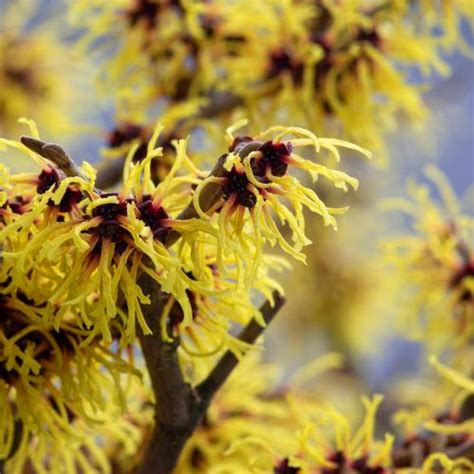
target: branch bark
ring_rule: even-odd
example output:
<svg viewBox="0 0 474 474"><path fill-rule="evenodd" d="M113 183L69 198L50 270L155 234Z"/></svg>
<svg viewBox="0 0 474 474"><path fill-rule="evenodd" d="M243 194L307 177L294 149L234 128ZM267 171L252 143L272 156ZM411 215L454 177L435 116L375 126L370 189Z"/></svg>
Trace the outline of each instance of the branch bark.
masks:
<svg viewBox="0 0 474 474"><path fill-rule="evenodd" d="M238 363L238 359L230 351L226 352L206 379L195 389L185 382L180 369L177 353L178 341L164 342L161 336L160 316L167 298L148 275L143 274L138 281L146 294L151 295L151 304L143 307L144 316L153 334L145 335L140 331L139 337L143 353L151 379L156 401L155 416L155 426L142 463L137 474L170 474L174 467L186 442L203 418L214 395L226 380ZM213 208L222 196L221 186L211 183L201 192L200 205L205 212ZM276 292L273 295L273 306L268 301L261 307L260 311L266 324L270 323L284 303L283 297ZM261 326L253 319L242 331L238 337L246 343L253 344L266 327ZM242 146L237 152L243 157L260 146L262 142L249 142ZM214 176L225 176L224 164L226 155L222 155L211 173ZM180 214L179 219L189 219L197 216L192 201L187 208ZM169 234L166 245L170 246L179 239L179 232Z"/></svg>
<svg viewBox="0 0 474 474"><path fill-rule="evenodd" d="M196 390L202 401L209 403L219 388L223 385L239 362L237 358L231 351L227 351L204 381L197 386ZM285 303L284 297L275 291L273 295L274 301L273 307L268 300L260 309L260 311L267 326L263 327L253 319L241 332L237 338L252 345L263 332L273 319Z"/></svg>
<svg viewBox="0 0 474 474"><path fill-rule="evenodd" d="M165 342L156 336L161 334L159 319L164 302L162 294L147 285L156 285L149 276L143 276L142 286L152 295L152 304L143 308L146 320L153 332L153 336L140 333L139 337L156 398L155 425L143 460L136 474L171 474L186 442L201 422L215 394L227 379L237 365L239 360L229 351L226 352L206 379L195 388L184 382L176 351L178 344ZM239 339L250 344L254 343L267 327L259 325L253 318L239 335ZM267 326L285 303L283 297L276 292L273 295L275 303L273 307L267 300L260 309Z"/></svg>
<svg viewBox="0 0 474 474"><path fill-rule="evenodd" d="M138 472L142 474L163 474L171 472L183 448L184 444L193 431L199 420L199 414L197 408L199 404L198 396L191 386L185 383L179 364L177 352L177 341L165 342L161 336L160 318L167 296L160 292L155 282L147 274L143 274L139 280L140 285L151 298L151 304L143 307L144 316L154 335L145 335L140 330L139 338L155 396L155 426L144 458Z"/></svg>

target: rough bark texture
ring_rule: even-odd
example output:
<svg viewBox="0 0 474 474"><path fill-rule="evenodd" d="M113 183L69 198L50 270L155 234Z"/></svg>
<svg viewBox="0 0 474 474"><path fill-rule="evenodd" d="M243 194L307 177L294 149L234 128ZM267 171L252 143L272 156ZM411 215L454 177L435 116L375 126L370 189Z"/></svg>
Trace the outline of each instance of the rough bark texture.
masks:
<svg viewBox="0 0 474 474"><path fill-rule="evenodd" d="M156 402L155 415L155 427L143 460L138 472L142 474L148 473L163 474L171 472L187 439L192 433L199 420L199 413L197 409L199 402L197 395L193 388L184 381L179 365L177 353L177 342L164 342L161 336L160 318L165 296L158 289L155 282L147 275L143 275L140 279L140 284L144 291L151 295L151 304L143 307L144 315L153 335L145 335L141 332L139 337L143 353L151 380Z"/></svg>

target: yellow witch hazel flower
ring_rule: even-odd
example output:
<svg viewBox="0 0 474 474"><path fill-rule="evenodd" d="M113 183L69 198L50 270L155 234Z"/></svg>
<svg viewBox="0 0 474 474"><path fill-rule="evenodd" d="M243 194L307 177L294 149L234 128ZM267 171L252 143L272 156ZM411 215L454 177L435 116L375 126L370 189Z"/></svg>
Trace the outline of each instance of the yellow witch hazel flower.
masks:
<svg viewBox="0 0 474 474"><path fill-rule="evenodd" d="M30 433L29 441L19 446L15 454L6 464L6 473L11 474L22 474L32 469L39 473L58 474L83 472L89 474L110 474L118 464L124 472L132 472L135 458L141 454L140 448L143 442L144 427L150 426L153 421L152 397L138 377L121 375L127 377L123 387L123 396L126 401L126 410L112 398L107 398L105 403L99 409L87 413L89 419L79 417L70 412L68 419L70 430L75 436L63 436L57 439L45 436L40 433Z"/></svg>
<svg viewBox="0 0 474 474"><path fill-rule="evenodd" d="M15 296L0 296L0 460L9 459L21 460L33 444L37 450L31 457L32 464L41 472L45 472L45 465L41 468L37 465L44 449L76 442L78 437L70 422L77 418L91 427L100 420L97 416L111 400L117 407L123 407L123 396L119 382L120 374L139 374L123 360L120 354L100 345L97 340L84 348L81 343L88 337L88 333L70 322L55 328L48 322L53 319L56 308L46 302L40 304L32 302L31 295L20 292Z"/></svg>
<svg viewBox="0 0 474 474"><path fill-rule="evenodd" d="M402 433L393 452L393 465L398 469L408 469L412 466L422 466L415 472L430 473L434 472L473 473L474 465L469 456L468 448L474 439L474 417L472 411L472 403L474 391L474 381L461 373L441 363L435 356L430 356L430 363L450 386L440 387L439 382L432 389L432 393L424 389L419 395L420 400L416 403L412 404L412 408L405 408L397 412L394 417L395 424L402 426Z"/></svg>
<svg viewBox="0 0 474 474"><path fill-rule="evenodd" d="M300 396L299 392L290 388L271 392L265 379L251 378L256 381L250 385L248 401L243 395L239 384L231 390L231 386L223 388L221 400L186 448L178 468L179 473L191 472L228 473L235 472L291 474L335 474L341 472L384 474L390 472L393 437L388 434L383 442L374 439L375 412L382 398L376 395L373 400L363 399L366 414L360 428L353 433L350 422L342 414L326 403Z"/></svg>
<svg viewBox="0 0 474 474"><path fill-rule="evenodd" d="M222 157L224 171L218 176L211 175L199 184L193 196L194 208L203 219L212 221L218 228L219 251L235 253L246 259L247 270L243 279L248 282L253 282L262 259L261 247L268 242L271 246L278 245L287 253L298 260L304 261L303 247L311 242L305 235L304 207L321 216L324 224L337 229L336 215L343 214L348 208L331 208L324 203L314 190L306 186L289 173L292 168L303 170L309 173L314 183L321 175L338 188L347 191L349 186L356 189L359 183L356 179L340 171L301 157L296 151L300 148L309 148L317 153L324 149L328 151L339 160L339 147L356 150L367 157L371 156L367 150L345 141L327 138L319 138L307 130L291 127L273 127L253 137L232 135L232 131L246 123L240 122L227 131L231 142L228 154ZM222 198L206 213L200 206L200 195L210 184L221 186ZM291 234L291 243L282 233L278 224L287 225Z"/></svg>
<svg viewBox="0 0 474 474"><path fill-rule="evenodd" d="M54 21L31 21L37 15L41 2L34 0L19 0L12 2L3 2L0 21L0 133L5 136L18 132L18 118L31 113L34 119L40 121L48 132L56 133L73 132L71 123L68 118L74 95L74 89L71 85L80 75L81 68L73 60L70 52L60 40L59 25Z"/></svg>
<svg viewBox="0 0 474 474"><path fill-rule="evenodd" d="M136 281L143 271L156 281L164 292L169 292L182 307L186 325L192 320L192 309L186 292L189 288L200 292L205 286L182 270L179 256L166 249L165 242L170 230L177 229L185 235L187 229L203 231L208 227L198 220L176 221L167 214L182 210L189 199L191 191L181 188L195 178L175 177L176 172L186 158L184 140L177 144L177 158L165 180L157 188L150 180L150 162L161 155L161 148L154 149L160 128L156 132L149 144L146 158L136 165L131 165L132 149L125 171L124 189L118 193L104 193L94 188L95 175L90 165L84 164L81 172L84 176L65 176L62 171L40 159L43 170L38 176L20 175L9 177L12 182L35 187L26 210L14 215L0 232L0 238L4 247L1 273L6 284L5 292L16 292L20 289L28 289L59 308L52 321L57 328L63 320L74 318L85 328L90 329L88 343L100 334L107 342L112 340L111 323L130 343L134 338L137 324L146 334L150 331L144 320L141 305L150 301ZM20 143L5 141L9 145L24 148ZM191 237L184 241L197 245ZM117 301L123 297L124 307Z"/></svg>
<svg viewBox="0 0 474 474"><path fill-rule="evenodd" d="M191 382L198 379L202 372L208 371L215 362L214 358L203 361L202 357L222 354L222 350L231 350L239 359L251 345L241 341L231 332L231 328L236 325L243 327L253 319L257 320L262 326L266 325L259 311L254 305L254 301L258 293L270 301L274 300L272 293L276 291L283 295L283 289L277 281L269 274L273 271L280 272L288 268L288 264L284 259L270 255L264 255L263 259L264 263L259 268L253 292L241 286L234 287L231 282L238 281L238 274L234 260L227 259L224 263L226 270L224 275L220 273L215 257L206 259L214 277L214 281L210 287L216 290L215 294L209 294L187 290L192 312L192 322L188 325L183 325L183 312L180 306L176 305L173 296L168 300L162 315L162 323L168 326L161 331L164 337L169 333L179 338L180 343L179 350L183 366L187 367Z"/></svg>
<svg viewBox="0 0 474 474"><path fill-rule="evenodd" d="M428 78L433 72L443 75L449 74L449 66L441 59L440 50L444 48L467 50L462 32L464 20L473 21L472 10L460 2L418 2L416 6L407 1L395 2L361 0L342 2L332 0L319 2L270 0L265 2L242 0L231 2L217 0L210 2L202 2L192 7L200 11L196 23L202 18L215 18L209 42L200 44L220 56L223 72L217 79L216 87L241 97L260 127L267 126L269 117L287 120L288 115L303 126L320 129L329 134L341 129L346 139L355 141L373 150L380 160L387 154L384 143L384 133L393 130L401 114L418 125L429 113L422 100L420 87L409 83L408 75L400 66L408 66L419 69ZM447 41L438 37L440 27ZM207 33L207 24L203 22L202 29Z"/></svg>
<svg viewBox="0 0 474 474"><path fill-rule="evenodd" d="M282 382L282 375L276 366L261 362L261 355L256 350L247 354L229 380L218 393L205 418L185 447L175 472L179 474L194 473L273 473L290 474L303 471L289 463L288 458L293 453L299 452L300 443L297 433L301 426L299 415L304 412L304 421L308 420L310 414L322 415L327 410L327 404L301 387L301 382L306 382L321 373L341 366L342 358L337 354L327 354L315 360L289 381Z"/></svg>
<svg viewBox="0 0 474 474"><path fill-rule="evenodd" d="M209 54L201 56L198 39L189 27L193 22L193 10L187 6L192 2L142 0L119 0L112 2L104 0L96 0L88 1L81 0L71 3L70 19L73 25L78 26L83 35L78 42L79 51L84 54L85 50L90 54L105 53L103 58L108 65L102 72L106 87L102 89L106 93L110 93L110 87L113 83L114 96L129 119L143 120L146 115L146 109L153 101L163 97L178 101L184 98L196 96L205 88L205 84L215 82L216 74Z"/></svg>
<svg viewBox="0 0 474 474"><path fill-rule="evenodd" d="M386 262L395 270L397 294L402 294L405 301L403 312L403 328L409 328L409 336L423 341L431 348L437 350L443 348L456 350L472 337L474 330L474 255L471 245L473 241L474 219L464 213L444 175L433 166L426 168L426 175L437 187L442 199L439 203L431 199L429 187L410 182L408 189L410 199L395 199L387 200L384 207L401 211L411 219L413 227L413 234L385 241L383 246Z"/></svg>
<svg viewBox="0 0 474 474"><path fill-rule="evenodd" d="M231 99L224 107L210 105L214 116L243 106L259 130L269 126L268 117L280 122L291 117L293 122L308 128L322 130L324 134L343 133L346 139L360 143L374 151L381 162L387 154L384 135L394 129L401 115L418 125L429 115L421 95L422 88L410 81L411 68L417 68L428 80L433 73L449 75L449 67L441 58L443 50L459 50L469 54L464 24L474 24L470 0L425 0L414 3L410 1L361 0L351 1L268 0L260 2L250 0L174 1L139 0L89 1L73 1L71 17L85 32L79 44L98 44L109 51L107 66L103 71L108 90L114 90L122 108L135 120L143 120L147 109L157 99L166 99L167 104L183 104L195 109L191 115L195 118L201 104L214 101L216 90Z"/></svg>

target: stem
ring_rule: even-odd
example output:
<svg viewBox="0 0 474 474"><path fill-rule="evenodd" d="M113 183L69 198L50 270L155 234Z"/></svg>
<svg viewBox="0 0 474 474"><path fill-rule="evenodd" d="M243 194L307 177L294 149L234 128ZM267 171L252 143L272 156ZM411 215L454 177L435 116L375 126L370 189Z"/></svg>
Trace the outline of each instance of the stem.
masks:
<svg viewBox="0 0 474 474"><path fill-rule="evenodd" d="M136 474L171 474L187 441L201 422L215 394L238 364L238 360L230 351L226 352L206 379L195 389L184 382L176 353L177 343L164 343L157 335L161 334L159 324L160 309L163 304L162 295L157 291L152 293L152 304L143 308L145 317L155 336L139 334L139 337L156 398L155 419L155 426L142 463ZM273 295L275 302L272 306L267 300L259 309L267 325L271 322L284 303L284 300L276 291ZM250 344L255 342L267 326L260 326L253 318L239 335L239 339ZM142 277L148 280L140 282L145 287L152 280L148 277Z"/></svg>
<svg viewBox="0 0 474 474"><path fill-rule="evenodd" d="M223 385L239 362L237 358L231 351L227 351L220 360L204 381L195 388L203 401L210 401L218 389ZM266 325L262 327L255 319L252 319L239 335L238 339L247 343L253 344L271 322L285 302L284 297L275 291L273 294L274 302L273 307L268 300L264 304L260 309Z"/></svg>
<svg viewBox="0 0 474 474"><path fill-rule="evenodd" d="M199 421L197 409L198 399L192 387L184 381L179 364L177 353L178 342L164 342L161 336L160 317L167 296L160 292L155 281L145 273L138 280L145 293L151 294L151 304L143 307L143 314L154 335L145 335L139 330L139 338L155 396L155 427L141 466L138 473L143 474L166 474L171 472L180 454L184 444Z"/></svg>

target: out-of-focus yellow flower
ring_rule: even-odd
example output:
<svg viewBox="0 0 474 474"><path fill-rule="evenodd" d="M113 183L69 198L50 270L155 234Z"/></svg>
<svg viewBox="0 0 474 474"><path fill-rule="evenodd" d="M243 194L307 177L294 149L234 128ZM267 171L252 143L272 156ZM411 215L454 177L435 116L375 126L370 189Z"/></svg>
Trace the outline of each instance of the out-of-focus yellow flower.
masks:
<svg viewBox="0 0 474 474"><path fill-rule="evenodd" d="M126 409L111 397L106 398L102 406L94 411L89 410L87 414L88 418L83 418L71 412L68 417L70 432L57 438L46 436L41 432L29 433L28 439L16 448L15 454L6 464L6 473L11 474L22 474L32 469L39 473L58 474L84 472L90 474L110 474L118 466L122 467L120 472L132 472L131 466L136 466L136 458L140 459L144 428L152 425L153 417L152 396L138 377L122 375L123 382L122 393L126 402Z"/></svg>
<svg viewBox="0 0 474 474"><path fill-rule="evenodd" d="M320 130L325 134L336 134L373 150L381 161L386 154L384 135L395 128L400 115L420 125L428 113L421 96L421 87L410 83L411 68L416 68L427 78L433 73L449 75L449 67L441 58L442 51L457 49L470 53L463 31L465 21L474 24L474 15L466 0L439 1L427 0L414 4L406 0L394 2L361 0L346 2L327 0L319 2L300 0L239 1L157 2L150 0L75 2L71 17L88 30L82 42L89 43L106 38L113 45L111 62L107 63L106 84L117 84L119 102L133 120L143 119L143 111L155 98L165 98L172 103L202 99L218 91L239 97L233 104L222 109L222 113L244 106L246 116L252 117L252 126L262 129L270 125L268 118L282 122L291 121L305 127Z"/></svg>
<svg viewBox="0 0 474 474"><path fill-rule="evenodd" d="M72 133L72 122L71 111L75 88L72 85L77 79L79 69L72 59L70 51L59 38L59 27L53 22L47 22L31 27L31 18L35 15L39 2L19 0L2 5L2 15L0 21L0 132L2 136L15 134L19 131L18 119L27 115L40 122L45 132L49 134ZM76 111L78 104L74 104Z"/></svg>
<svg viewBox="0 0 474 474"><path fill-rule="evenodd" d="M474 224L472 216L464 214L449 184L440 171L430 166L426 171L427 177L435 183L443 201L437 202L431 198L429 187L411 182L408 187L409 199L395 199L386 201L385 207L399 210L409 217L414 231L410 235L389 239L383 243L384 254L387 262L394 271L393 277L399 297L405 302L400 308L402 327L407 336L424 341L431 350L447 349L454 352L462 347L472 336L474 329L474 257L472 248Z"/></svg>
<svg viewBox="0 0 474 474"><path fill-rule="evenodd" d="M281 385L276 368L258 361L254 354L247 357L218 394L205 419L186 446L177 468L176 473L222 473L241 472L266 473L329 473L345 467L353 467L355 472L362 472L370 466L375 469L379 465L390 465L390 454L391 438L387 437L385 442L374 441L373 435L375 410L382 398L376 396L372 401L364 400L367 412L360 429L353 433L348 420L328 403L297 386ZM294 382L307 381L308 373L318 373L341 365L341 358L335 354L329 354L317 360L297 377Z"/></svg>
<svg viewBox="0 0 474 474"><path fill-rule="evenodd" d="M102 0L84 1L80 0L73 3L70 14L72 23L86 33L79 42L79 48L81 52L93 50L106 54L105 60L107 67L101 74L106 86L103 92L109 92L112 85L114 92L114 98L119 104L120 112L126 112L128 120L143 121L147 115L145 110L153 101L165 97L173 101L195 96L202 91L202 82L212 82L204 77L209 74L215 82L215 70L208 57L206 61L210 68L206 68L195 38L191 33L188 26L190 12L186 11L187 2L140 0L120 0L112 2Z"/></svg>
<svg viewBox="0 0 474 474"><path fill-rule="evenodd" d="M393 452L394 466L401 469L416 465L422 465L420 472L429 473L436 469L442 468L449 472L472 472L474 465L467 455L459 454L460 447L467 446L474 440L474 419L471 406L474 392L474 381L461 373L439 362L436 356L431 356L430 362L443 378L444 385L440 386L439 381L428 391L426 385L419 394L419 400L413 399L410 407L398 411L394 417L394 422L402 427L402 434Z"/></svg>

